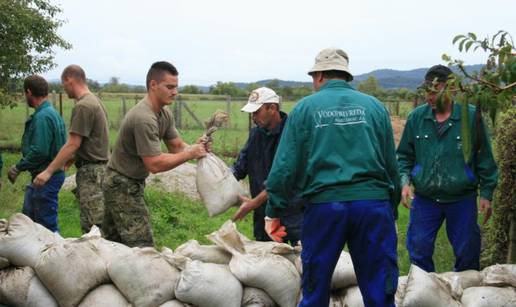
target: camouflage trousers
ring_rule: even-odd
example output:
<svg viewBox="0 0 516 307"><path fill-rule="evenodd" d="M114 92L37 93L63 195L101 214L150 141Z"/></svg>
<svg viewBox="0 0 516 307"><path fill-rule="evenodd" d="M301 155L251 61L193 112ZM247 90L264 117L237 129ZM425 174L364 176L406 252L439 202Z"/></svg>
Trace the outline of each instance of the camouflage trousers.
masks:
<svg viewBox="0 0 516 307"><path fill-rule="evenodd" d="M104 198L102 188L102 182L105 174L106 166L105 164L86 164L77 169L76 178L77 188L76 193L80 206L80 224L83 233L87 233L93 225L101 226L104 216Z"/></svg>
<svg viewBox="0 0 516 307"><path fill-rule="evenodd" d="M106 239L122 243L128 246L133 247L154 246L153 234L151 229L149 212L144 199L144 193L145 181L136 180L125 176L113 170L108 168L104 180L103 188L105 201L105 210L104 220L102 224L102 231Z"/></svg>

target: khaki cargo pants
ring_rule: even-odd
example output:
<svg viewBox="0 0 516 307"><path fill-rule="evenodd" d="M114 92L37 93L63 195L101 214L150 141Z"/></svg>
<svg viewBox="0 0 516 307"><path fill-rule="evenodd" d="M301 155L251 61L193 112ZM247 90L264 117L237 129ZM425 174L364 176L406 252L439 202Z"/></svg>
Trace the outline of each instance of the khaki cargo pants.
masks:
<svg viewBox="0 0 516 307"><path fill-rule="evenodd" d="M135 247L154 246L154 243L149 214L144 198L144 192L145 182L129 178L113 170L108 168L104 180L103 187L105 202L105 211L104 220L102 224L102 231L105 238L109 240L119 242L131 247Z"/></svg>
<svg viewBox="0 0 516 307"><path fill-rule="evenodd" d="M80 206L80 221L82 232L87 233L93 225L97 225L100 229L104 216L104 198L102 188L102 182L105 175L106 166L103 162L98 164L86 164L78 168L76 175L77 191L76 191Z"/></svg>

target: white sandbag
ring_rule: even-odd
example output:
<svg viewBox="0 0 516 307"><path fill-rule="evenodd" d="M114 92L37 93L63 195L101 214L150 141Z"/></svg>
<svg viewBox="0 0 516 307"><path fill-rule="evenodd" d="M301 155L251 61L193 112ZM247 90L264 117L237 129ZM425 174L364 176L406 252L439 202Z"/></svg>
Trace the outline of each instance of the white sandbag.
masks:
<svg viewBox="0 0 516 307"><path fill-rule="evenodd" d="M411 265L408 276L408 281L402 306L405 307L424 307L447 306L451 307L454 306L460 306L460 303L452 297L451 286L444 280L439 278L434 274L429 274L415 265Z"/></svg>
<svg viewBox="0 0 516 307"><path fill-rule="evenodd" d="M516 306L516 289L509 287L471 287L464 290L461 300L464 307L512 307Z"/></svg>
<svg viewBox="0 0 516 307"><path fill-rule="evenodd" d="M344 305L342 306L351 307L364 307L363 298L360 291L358 286L353 286L346 289L346 294L344 300Z"/></svg>
<svg viewBox="0 0 516 307"><path fill-rule="evenodd" d="M20 213L12 215L8 222L4 219L0 220L0 256L8 259L12 265L21 267L28 266L33 268L36 266L41 250L48 244L64 241L58 234L53 233L39 224L34 222L28 217Z"/></svg>
<svg viewBox="0 0 516 307"><path fill-rule="evenodd" d="M166 302L175 298L174 291L180 275L179 271L168 263L162 255L152 248L133 248L133 253L115 257L108 266L108 274L112 281L122 293L133 305L141 307L156 307Z"/></svg>
<svg viewBox="0 0 516 307"><path fill-rule="evenodd" d="M243 243L239 236L234 223L227 221L220 229L207 236L212 242L225 249L233 255L229 265L231 271L244 285L263 289L276 303L282 307L295 307L300 288L301 279L295 267L289 260L275 254L258 254L246 253Z"/></svg>
<svg viewBox="0 0 516 307"><path fill-rule="evenodd" d="M497 264L492 266L486 267L482 272L482 285L503 286L509 286L516 287L516 265L512 264Z"/></svg>
<svg viewBox="0 0 516 307"><path fill-rule="evenodd" d="M133 250L129 247L123 244L116 242L107 240L102 238L100 230L96 225L93 225L89 232L85 234L76 240L86 241L90 242L90 244L94 246L98 254L104 261L108 266L115 257L120 257L124 255L132 254Z"/></svg>
<svg viewBox="0 0 516 307"><path fill-rule="evenodd" d="M35 268L36 273L42 282L53 295L61 307L70 307L77 306L85 296L89 292L100 285L109 281L105 262L99 255L94 247L89 241L80 239L72 241L67 241L60 243L56 243L49 245L41 252L39 260Z"/></svg>
<svg viewBox="0 0 516 307"><path fill-rule="evenodd" d="M1 270L10 266L10 262L9 261L7 258L0 257L0 270Z"/></svg>
<svg viewBox="0 0 516 307"><path fill-rule="evenodd" d="M225 264L229 264L231 258L231 254L219 247L215 245L200 245L197 240L190 240L176 248L176 253L180 254L193 260L197 260L208 263Z"/></svg>
<svg viewBox="0 0 516 307"><path fill-rule="evenodd" d="M398 279L398 283L397 290L395 294L395 305L398 306L402 306L402 302L404 297L406 288L408 281L408 276L399 276Z"/></svg>
<svg viewBox="0 0 516 307"><path fill-rule="evenodd" d="M238 196L246 194L243 188L233 175L227 165L219 158L212 153L208 153L206 156L198 160L197 167L197 174L196 179L197 189L206 208L210 217L215 216L224 212L232 206L238 205L240 201Z"/></svg>
<svg viewBox="0 0 516 307"><path fill-rule="evenodd" d="M270 253L280 255L284 257L295 265L297 259L300 255L301 251L301 246L299 245L295 247L285 243L280 243L273 241L257 241L251 240L244 235L238 232L240 238L244 245L245 253L264 254L268 254Z"/></svg>
<svg viewBox="0 0 516 307"><path fill-rule="evenodd" d="M439 277L443 278L452 284L457 282L464 290L470 287L479 287L482 283L482 276L481 272L474 270L465 270L467 271L455 272L447 272L438 274Z"/></svg>
<svg viewBox="0 0 516 307"><path fill-rule="evenodd" d="M336 289L347 288L353 285L357 285L357 281L353 265L350 254L346 251L342 251L332 276L331 285L331 289Z"/></svg>
<svg viewBox="0 0 516 307"><path fill-rule="evenodd" d="M40 281L31 267L21 267L19 268L11 267L0 271L0 304L5 304L9 306L32 307L57 307L58 305L54 298Z"/></svg>
<svg viewBox="0 0 516 307"><path fill-rule="evenodd" d="M276 306L276 305L272 298L264 291L260 289L252 287L245 287L243 293L242 302L241 307L272 307Z"/></svg>
<svg viewBox="0 0 516 307"><path fill-rule="evenodd" d="M114 285L110 284L105 284L96 288L89 293L81 302L78 307L126 307L130 306L129 302L126 299Z"/></svg>
<svg viewBox="0 0 516 307"><path fill-rule="evenodd" d="M197 260L192 261L188 260L181 272L181 277L175 290L176 296L180 301L190 303L199 307L217 307L221 306L230 307L241 307L243 290L242 286L238 279L231 273L227 265L209 263L205 263Z"/></svg>

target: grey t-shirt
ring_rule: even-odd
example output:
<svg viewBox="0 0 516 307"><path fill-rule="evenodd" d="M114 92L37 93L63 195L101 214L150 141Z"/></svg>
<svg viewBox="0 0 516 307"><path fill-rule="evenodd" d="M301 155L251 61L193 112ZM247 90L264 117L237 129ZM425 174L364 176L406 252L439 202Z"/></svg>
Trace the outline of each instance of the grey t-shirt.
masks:
<svg viewBox="0 0 516 307"><path fill-rule="evenodd" d="M84 160L93 162L102 161L107 161L109 158L109 136L107 114L105 107L97 97L91 93L87 93L78 99L75 106L72 111L70 126L69 132L83 136L81 144L76 154L78 160Z"/></svg>
<svg viewBox="0 0 516 307"><path fill-rule="evenodd" d="M141 180L145 179L149 174L141 158L143 156L155 156L161 154L161 140L170 140L176 138L178 135L170 109L166 107L160 109L160 113L155 113L152 109L146 95L139 103L128 112L122 122L116 144L113 150L112 156L108 164L109 167L126 176L134 179Z"/></svg>

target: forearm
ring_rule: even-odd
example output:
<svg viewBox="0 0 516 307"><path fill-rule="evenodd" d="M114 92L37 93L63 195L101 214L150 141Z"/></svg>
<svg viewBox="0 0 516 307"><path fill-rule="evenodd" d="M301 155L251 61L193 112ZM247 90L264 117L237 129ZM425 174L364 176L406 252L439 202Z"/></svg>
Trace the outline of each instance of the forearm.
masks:
<svg viewBox="0 0 516 307"><path fill-rule="evenodd" d="M49 173L53 173L63 168L69 160L73 159L79 147L74 144L68 143L66 143L61 149L53 160L46 169Z"/></svg>
<svg viewBox="0 0 516 307"><path fill-rule="evenodd" d="M196 157L191 152L187 151L182 151L175 153L163 153L158 156L152 158L149 162L145 163L147 170L153 174L170 170Z"/></svg>

